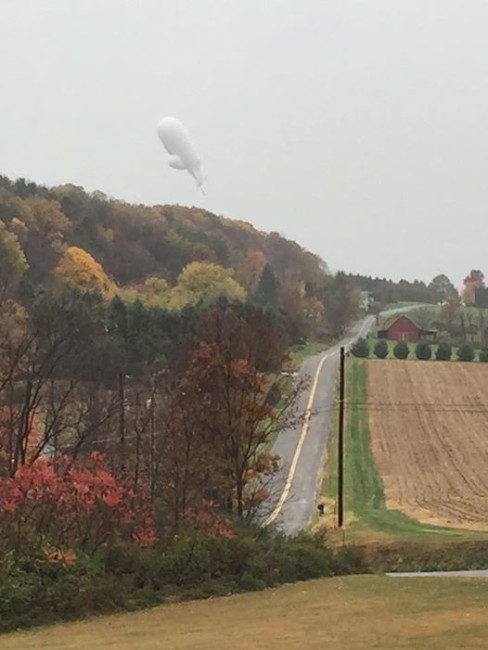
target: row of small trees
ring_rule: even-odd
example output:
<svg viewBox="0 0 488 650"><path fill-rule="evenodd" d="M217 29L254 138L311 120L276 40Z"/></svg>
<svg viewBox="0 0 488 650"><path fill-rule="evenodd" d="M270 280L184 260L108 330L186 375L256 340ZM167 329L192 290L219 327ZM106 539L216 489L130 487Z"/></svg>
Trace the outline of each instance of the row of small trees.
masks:
<svg viewBox="0 0 488 650"><path fill-rule="evenodd" d="M445 361L451 360L453 353L453 348L448 342L441 342L435 351L435 356L431 345L426 341L419 341L416 345L414 351L415 357L420 360L430 360L434 355L436 360ZM357 357L366 358L370 356L370 345L366 339L361 338L352 346L351 351L353 355ZM461 361L473 361L476 357L476 352L472 345L468 344L463 344L457 349L456 358ZM410 348L407 342L402 341L398 341L393 348L393 355L398 359L407 359L410 354ZM383 359L387 357L389 352L389 347L386 339L380 339L374 344L373 353L377 358ZM488 349L484 349L479 352L478 357L480 362L488 362Z"/></svg>

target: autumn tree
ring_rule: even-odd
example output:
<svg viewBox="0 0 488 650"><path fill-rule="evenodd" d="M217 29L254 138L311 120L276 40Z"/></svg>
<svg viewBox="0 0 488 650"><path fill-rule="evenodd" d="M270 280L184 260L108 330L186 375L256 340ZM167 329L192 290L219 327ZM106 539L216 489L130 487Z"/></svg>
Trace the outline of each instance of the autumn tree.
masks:
<svg viewBox="0 0 488 650"><path fill-rule="evenodd" d="M117 477L109 470L101 454L95 453L76 461L68 456L52 459L42 458L31 464L23 466L13 477L0 477L0 523L3 533L0 548L19 551L44 551L48 545L59 551L69 551L77 549L93 552L100 546L107 543L134 541L142 545L153 545L156 539L153 505L144 484L132 485Z"/></svg>
<svg viewBox="0 0 488 650"><path fill-rule="evenodd" d="M449 295L442 309L441 314L442 321L448 326L447 328L449 332L449 330L459 313L461 306L461 298L457 292Z"/></svg>
<svg viewBox="0 0 488 650"><path fill-rule="evenodd" d="M256 489L264 477L278 471L278 459L270 456L266 449L266 445L275 432L290 425L295 416L293 409L302 386L298 385L283 394L283 399L279 406L274 406L269 399L270 379L245 359L233 359L220 353L218 346L202 343L193 355L191 364L178 386L176 405L177 412L171 421L180 422L185 431L186 446L181 452L185 454L190 440L197 446L198 454L203 463L197 474L206 476L206 495L219 499L221 503L241 517L251 512L267 495ZM196 458L192 452L193 463Z"/></svg>
<svg viewBox="0 0 488 650"><path fill-rule="evenodd" d="M485 286L485 281L484 274L479 270L471 270L470 274L464 279L464 285L462 295L463 301L465 305L470 305L474 304L475 300L475 293L476 289L481 288Z"/></svg>
<svg viewBox="0 0 488 650"><path fill-rule="evenodd" d="M231 300L245 301L246 297L246 292L233 277L233 271L213 263L201 262L192 262L184 268L179 277L177 284L172 291L171 304L176 307L180 308L185 305L201 303L210 304L220 297L225 297Z"/></svg>
<svg viewBox="0 0 488 650"><path fill-rule="evenodd" d="M340 336L344 333L346 325L358 315L359 311L359 293L351 279L346 274L339 272L334 276L329 277L322 293L322 298L325 310L325 315L328 325L330 335L334 337Z"/></svg>
<svg viewBox="0 0 488 650"><path fill-rule="evenodd" d="M138 293L142 302L149 305L158 306L165 306L169 303L171 289L169 283L164 278L152 277L148 277L138 288Z"/></svg>
<svg viewBox="0 0 488 650"><path fill-rule="evenodd" d="M244 288L251 292L255 290L260 279L263 269L266 264L266 256L262 251L253 249L247 251L243 259L239 264L236 273L236 278Z"/></svg>
<svg viewBox="0 0 488 650"><path fill-rule="evenodd" d="M34 282L43 281L47 276L60 257L66 236L71 229L71 224L62 211L60 204L56 201L33 195L20 201L14 198L15 214L11 220L10 227L17 236L24 252L29 266L27 275Z"/></svg>
<svg viewBox="0 0 488 650"><path fill-rule="evenodd" d="M40 297L29 314L12 304L10 311L10 323L16 322L16 329L6 334L0 345L0 406L4 414L3 423L2 451L8 455L9 474L13 476L20 466L32 463L50 447L55 450L64 444L74 446L96 430L96 419L92 410L86 408L92 398L89 391L83 396L78 390L84 378L92 375L88 367L99 360L96 344L106 334L100 312L102 298L93 294L84 294L70 289L56 298L47 294ZM101 415L102 423L107 415Z"/></svg>
<svg viewBox="0 0 488 650"><path fill-rule="evenodd" d="M14 291L20 279L27 269L27 264L25 256L19 244L17 236L13 233L9 232L2 221L0 221L0 301L9 294Z"/></svg>
<svg viewBox="0 0 488 650"><path fill-rule="evenodd" d="M286 326L281 317L272 310L266 309L256 305L233 303L221 303L203 312L199 320L196 329L197 345L201 342L216 346L221 356L229 360L243 359L256 368L259 372L275 372L280 370L288 359Z"/></svg>
<svg viewBox="0 0 488 650"><path fill-rule="evenodd" d="M457 293L456 289L452 283L449 279L445 274L439 274L433 278L429 285L428 284L428 289L434 293L436 298L436 302L442 302L446 301L451 294Z"/></svg>
<svg viewBox="0 0 488 650"><path fill-rule="evenodd" d="M70 246L65 250L61 259L52 274L53 285L58 288L72 285L87 290L96 290L107 295L111 294L113 290L112 284L102 267L91 255L84 250L74 246Z"/></svg>
<svg viewBox="0 0 488 650"><path fill-rule="evenodd" d="M5 300L2 304L2 311L0 321L0 400L4 400L4 394L6 390L16 374L20 372L26 354L32 343L32 339L28 324L28 315L24 307L18 303L12 300Z"/></svg>

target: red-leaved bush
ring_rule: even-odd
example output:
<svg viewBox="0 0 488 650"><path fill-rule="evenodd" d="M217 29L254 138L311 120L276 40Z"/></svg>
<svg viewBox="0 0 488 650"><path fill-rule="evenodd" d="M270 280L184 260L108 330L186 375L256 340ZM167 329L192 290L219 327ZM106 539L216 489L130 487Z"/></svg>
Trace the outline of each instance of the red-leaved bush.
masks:
<svg viewBox="0 0 488 650"><path fill-rule="evenodd" d="M13 478L0 478L0 526L3 532L0 547L21 550L27 546L41 548L48 545L58 548L79 548L90 552L107 542L135 542L141 545L153 545L156 540L153 506L148 492L143 485L132 486L113 475L107 467L101 454L95 451L89 457L75 462L67 456L54 459L41 458L30 465L21 466Z"/></svg>
<svg viewBox="0 0 488 650"><path fill-rule="evenodd" d="M202 533L207 537L224 537L230 539L235 536L231 520L220 512L214 502L208 499L203 499L197 507L188 507L185 512L185 518L196 530Z"/></svg>

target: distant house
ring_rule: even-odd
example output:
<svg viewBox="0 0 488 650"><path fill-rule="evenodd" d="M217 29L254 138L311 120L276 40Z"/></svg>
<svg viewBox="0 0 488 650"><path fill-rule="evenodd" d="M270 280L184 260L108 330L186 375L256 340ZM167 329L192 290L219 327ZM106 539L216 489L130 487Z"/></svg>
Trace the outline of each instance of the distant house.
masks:
<svg viewBox="0 0 488 650"><path fill-rule="evenodd" d="M368 291L360 291L360 304L361 308L367 311L368 311L372 304L374 300L373 295L373 293Z"/></svg>
<svg viewBox="0 0 488 650"><path fill-rule="evenodd" d="M386 329L378 330L377 337L390 340L411 342L413 341L424 340L435 341L437 337L437 330L427 330L422 328L418 325L410 318L406 316L400 316L391 322Z"/></svg>

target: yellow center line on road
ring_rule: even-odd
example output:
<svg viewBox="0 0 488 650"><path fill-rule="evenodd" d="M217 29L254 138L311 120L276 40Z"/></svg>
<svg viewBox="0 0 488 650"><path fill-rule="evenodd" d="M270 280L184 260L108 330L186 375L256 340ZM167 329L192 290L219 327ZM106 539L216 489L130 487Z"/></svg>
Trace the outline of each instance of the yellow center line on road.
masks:
<svg viewBox="0 0 488 650"><path fill-rule="evenodd" d="M316 392L319 378L323 365L328 358L337 353L337 351L330 352L323 356L319 363L315 373L307 405L305 412L304 421L300 437L291 464L287 479L282 493L275 507L268 517L264 521L262 526L265 527L272 523L277 517L281 511L283 506L289 495L299 459L304 442L309 429L309 425L312 408Z"/></svg>

